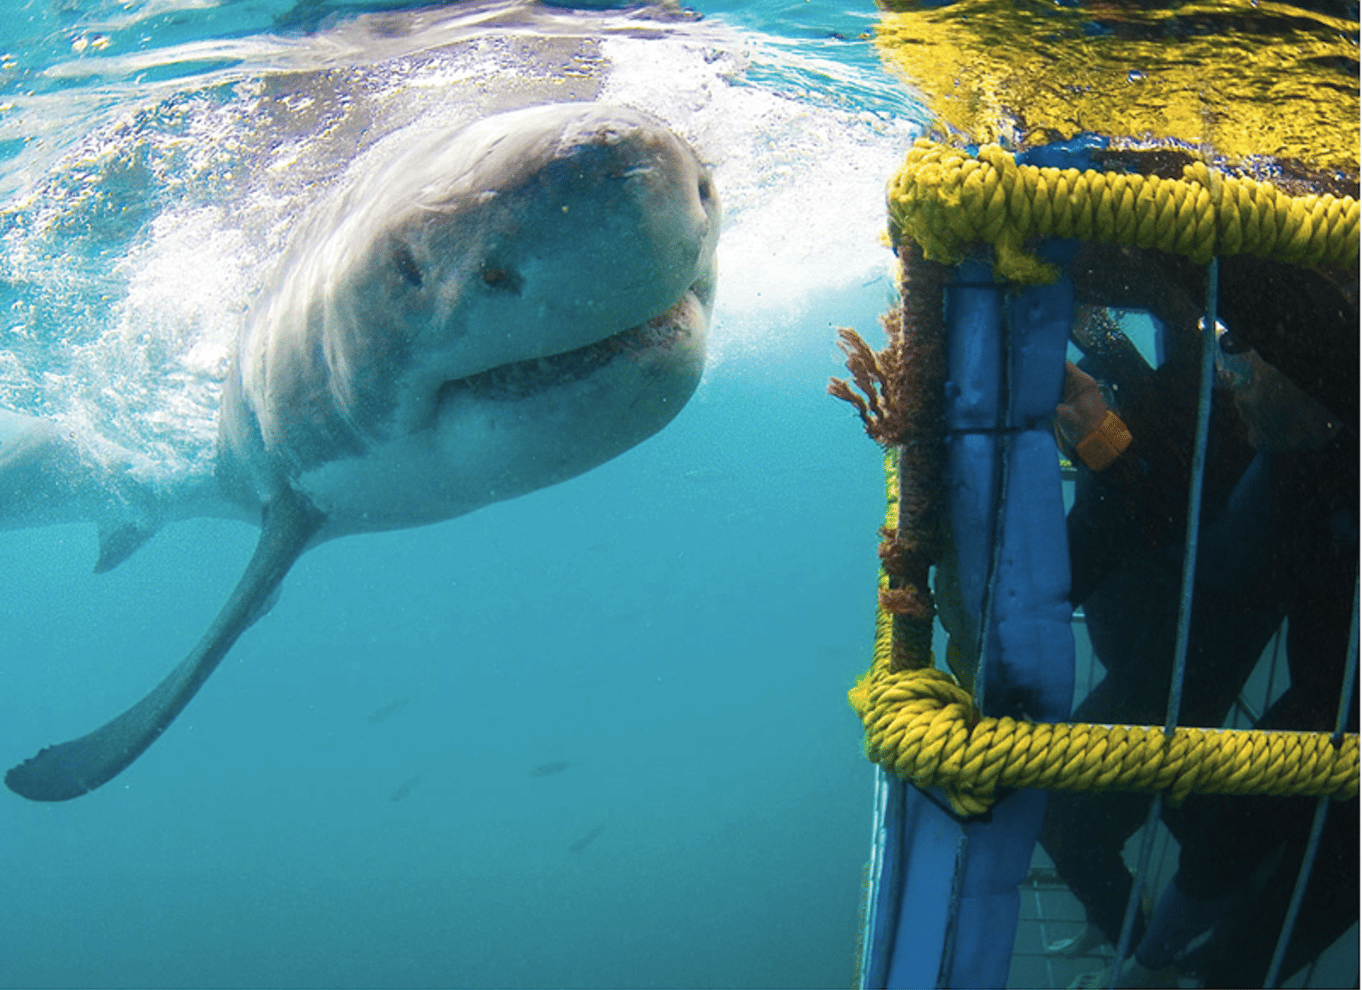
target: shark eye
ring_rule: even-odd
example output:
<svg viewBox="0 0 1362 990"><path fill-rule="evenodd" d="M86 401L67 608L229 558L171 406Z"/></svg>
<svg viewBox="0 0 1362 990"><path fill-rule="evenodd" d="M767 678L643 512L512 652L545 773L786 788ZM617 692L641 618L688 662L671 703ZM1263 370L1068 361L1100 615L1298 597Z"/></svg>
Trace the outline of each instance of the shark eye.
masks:
<svg viewBox="0 0 1362 990"><path fill-rule="evenodd" d="M708 202L713 194L713 188L712 183L708 175L702 175L698 181L697 192L702 203Z"/></svg>
<svg viewBox="0 0 1362 990"><path fill-rule="evenodd" d="M405 281L414 287L418 288L422 286L423 280L420 269L408 245L400 241L394 241L392 248L392 258L394 265Z"/></svg>
<svg viewBox="0 0 1362 990"><path fill-rule="evenodd" d="M513 271L509 271L490 265L482 267L480 275L483 283L492 289L519 295L521 288L521 278Z"/></svg>

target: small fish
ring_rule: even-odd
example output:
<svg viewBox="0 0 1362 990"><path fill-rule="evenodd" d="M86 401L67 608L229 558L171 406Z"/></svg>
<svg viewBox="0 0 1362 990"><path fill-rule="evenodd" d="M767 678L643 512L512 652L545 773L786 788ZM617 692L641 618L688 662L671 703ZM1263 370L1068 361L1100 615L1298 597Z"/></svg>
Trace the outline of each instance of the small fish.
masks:
<svg viewBox="0 0 1362 990"><path fill-rule="evenodd" d="M604 616L604 622L610 625L618 625L627 623L639 617L646 615L650 610L650 606L640 605L635 607L624 609Z"/></svg>
<svg viewBox="0 0 1362 990"><path fill-rule="evenodd" d="M695 484L706 485L726 479L730 476L731 472L722 469L711 467L706 467L684 471L681 476L685 480Z"/></svg>
<svg viewBox="0 0 1362 990"><path fill-rule="evenodd" d="M411 792L415 786L423 780L423 775L419 774L404 782L390 795L389 800L393 802L397 802L406 798Z"/></svg>
<svg viewBox="0 0 1362 990"><path fill-rule="evenodd" d="M533 777L546 777L558 774L569 768L572 764L567 761L551 761L537 766L529 771L529 775Z"/></svg>
<svg viewBox="0 0 1362 990"><path fill-rule="evenodd" d="M389 702L372 711L367 718L368 724L377 724L385 720L404 708L409 704L412 699L409 695Z"/></svg>
<svg viewBox="0 0 1362 990"><path fill-rule="evenodd" d="M601 834L605 827L603 824L596 826L583 836L575 841L568 847L568 851L572 853L580 853Z"/></svg>

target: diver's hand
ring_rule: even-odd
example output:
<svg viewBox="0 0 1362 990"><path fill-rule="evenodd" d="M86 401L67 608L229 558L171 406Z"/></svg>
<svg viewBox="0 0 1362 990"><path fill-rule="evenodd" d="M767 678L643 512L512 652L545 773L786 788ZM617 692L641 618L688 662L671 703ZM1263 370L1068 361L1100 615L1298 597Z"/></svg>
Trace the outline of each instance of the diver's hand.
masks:
<svg viewBox="0 0 1362 990"><path fill-rule="evenodd" d="M1066 369L1062 401L1057 405L1055 415L1057 426L1064 440L1072 449L1102 425L1108 410L1101 391L1095 379L1078 368L1072 362L1066 362Z"/></svg>

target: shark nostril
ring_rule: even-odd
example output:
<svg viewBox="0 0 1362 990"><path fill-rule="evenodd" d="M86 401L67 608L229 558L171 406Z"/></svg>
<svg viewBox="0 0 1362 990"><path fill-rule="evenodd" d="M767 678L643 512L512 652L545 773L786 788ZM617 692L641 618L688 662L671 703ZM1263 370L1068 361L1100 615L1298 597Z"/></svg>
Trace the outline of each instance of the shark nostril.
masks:
<svg viewBox="0 0 1362 990"><path fill-rule="evenodd" d="M423 284L423 277L419 266L409 246L403 242L395 239L392 244L392 260L398 272L407 283L415 288L420 288Z"/></svg>

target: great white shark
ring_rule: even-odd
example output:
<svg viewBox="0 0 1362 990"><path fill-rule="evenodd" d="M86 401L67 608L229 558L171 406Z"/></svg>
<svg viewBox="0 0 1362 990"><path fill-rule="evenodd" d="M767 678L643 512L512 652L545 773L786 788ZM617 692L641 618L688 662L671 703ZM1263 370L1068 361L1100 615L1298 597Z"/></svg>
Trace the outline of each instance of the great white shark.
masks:
<svg viewBox="0 0 1362 990"><path fill-rule="evenodd" d="M303 551L338 536L434 523L565 480L609 460L657 432L679 412L700 381L713 296L720 206L711 175L690 147L659 120L630 108L587 103L539 106L488 116L451 133L417 139L322 206L300 227L245 323L223 389L214 477L168 492L147 490L116 451L92 451L46 420L0 413L0 526L8 528L84 520L100 524L100 571L114 566L166 521L200 515L245 516L262 526L255 552L225 605L189 655L139 703L84 737L43 749L5 775L10 790L36 801L68 800L101 786L130 765L175 720L240 635L268 610L284 576Z"/></svg>

